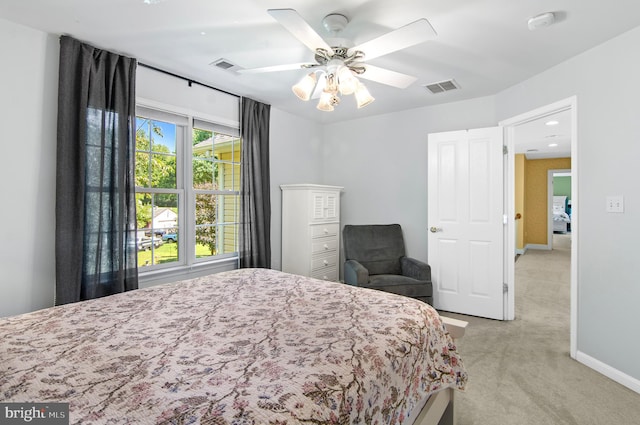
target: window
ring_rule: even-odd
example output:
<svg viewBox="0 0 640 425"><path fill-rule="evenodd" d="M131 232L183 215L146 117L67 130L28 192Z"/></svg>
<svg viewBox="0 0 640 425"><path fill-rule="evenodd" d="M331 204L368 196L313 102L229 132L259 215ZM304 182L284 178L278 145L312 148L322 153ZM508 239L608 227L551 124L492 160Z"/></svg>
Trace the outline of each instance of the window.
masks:
<svg viewBox="0 0 640 425"><path fill-rule="evenodd" d="M195 222L196 258L207 256L226 254L237 252L240 181L240 144L238 138L227 134L200 128L193 128L192 166L193 188L195 199ZM202 251L205 246L208 251Z"/></svg>
<svg viewBox="0 0 640 425"><path fill-rule="evenodd" d="M136 139L136 190L138 237L138 266L141 271L173 267L188 266L221 258L237 256L240 198L240 143L238 130L196 119L138 107Z"/></svg>

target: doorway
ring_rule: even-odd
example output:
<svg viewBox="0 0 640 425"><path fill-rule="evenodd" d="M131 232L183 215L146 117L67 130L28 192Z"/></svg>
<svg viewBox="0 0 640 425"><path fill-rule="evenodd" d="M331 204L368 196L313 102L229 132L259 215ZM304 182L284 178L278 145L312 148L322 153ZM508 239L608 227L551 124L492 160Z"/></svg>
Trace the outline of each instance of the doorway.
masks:
<svg viewBox="0 0 640 425"><path fill-rule="evenodd" d="M528 112L500 122L500 125L504 128L505 142L507 153L505 157L505 202L507 214L507 230L505 234L505 250L504 257L505 271L504 269L507 291L505 295L505 317L509 320L515 319L515 269L514 252L516 252L515 235L515 155L516 129L520 126L567 110L571 116L570 133L570 142L572 163L571 167L572 171L571 187L572 199L572 215L571 219L572 235L571 253L570 314L570 356L575 359L577 351L577 304L578 278L577 274L579 214L578 184L579 176L577 133L577 101L575 96Z"/></svg>
<svg viewBox="0 0 640 425"><path fill-rule="evenodd" d="M547 178L548 184L548 235L549 249L554 249L557 240L570 241L571 235L571 231L572 197L570 184L572 179L571 169L549 169ZM564 237L555 237L562 235Z"/></svg>

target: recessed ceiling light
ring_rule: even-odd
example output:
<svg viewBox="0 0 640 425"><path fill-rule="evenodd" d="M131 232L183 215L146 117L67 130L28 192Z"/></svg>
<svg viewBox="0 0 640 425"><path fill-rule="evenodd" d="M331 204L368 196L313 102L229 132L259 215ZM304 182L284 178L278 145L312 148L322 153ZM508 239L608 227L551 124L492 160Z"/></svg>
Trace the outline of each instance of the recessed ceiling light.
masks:
<svg viewBox="0 0 640 425"><path fill-rule="evenodd" d="M203 36L207 34L206 33L205 31L201 31L200 34L201 35Z"/></svg>
<svg viewBox="0 0 640 425"><path fill-rule="evenodd" d="M538 149L527 149L526 153L527 152L538 152Z"/></svg>
<svg viewBox="0 0 640 425"><path fill-rule="evenodd" d="M552 143L547 146L551 147L556 147L559 145L556 143Z"/></svg>
<svg viewBox="0 0 640 425"><path fill-rule="evenodd" d="M559 124L559 122L555 120L551 120L547 122L546 121L545 125L550 126L554 126Z"/></svg>

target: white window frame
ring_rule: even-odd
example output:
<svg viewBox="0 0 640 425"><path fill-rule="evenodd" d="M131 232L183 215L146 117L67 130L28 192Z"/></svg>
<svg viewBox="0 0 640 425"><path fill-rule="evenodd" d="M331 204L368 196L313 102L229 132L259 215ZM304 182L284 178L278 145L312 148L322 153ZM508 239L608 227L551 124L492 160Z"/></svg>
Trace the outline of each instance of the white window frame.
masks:
<svg viewBox="0 0 640 425"><path fill-rule="evenodd" d="M174 281L201 276L221 271L239 268L239 259L238 252L200 258L196 258L195 249L195 199L196 191L192 188L193 174L192 162L193 158L192 143L193 127L239 136L239 123L209 116L199 113L145 99L137 99L136 108L136 116L177 124L178 128L184 128L184 135L180 144L176 139L176 178L179 197L178 207L179 211L178 223L181 242L178 243L178 262L150 266L139 268L139 284L140 288ZM166 189L136 187L136 192L166 193ZM231 192L218 190L214 192L224 195L233 194L240 196L240 191ZM239 226L239 210L236 224ZM240 242L236 240L236 248Z"/></svg>

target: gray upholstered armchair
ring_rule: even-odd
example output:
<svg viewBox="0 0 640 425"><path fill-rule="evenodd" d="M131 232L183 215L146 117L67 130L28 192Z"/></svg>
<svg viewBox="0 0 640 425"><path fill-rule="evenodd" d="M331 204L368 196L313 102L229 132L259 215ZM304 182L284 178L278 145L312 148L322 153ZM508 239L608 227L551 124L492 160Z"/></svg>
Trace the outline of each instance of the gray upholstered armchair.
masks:
<svg viewBox="0 0 640 425"><path fill-rule="evenodd" d="M352 285L385 291L418 299L432 305L432 293L431 270L428 264L405 256L405 248L401 226L397 224L390 225L345 225L343 231L344 252L345 256L344 273L345 282Z"/></svg>

